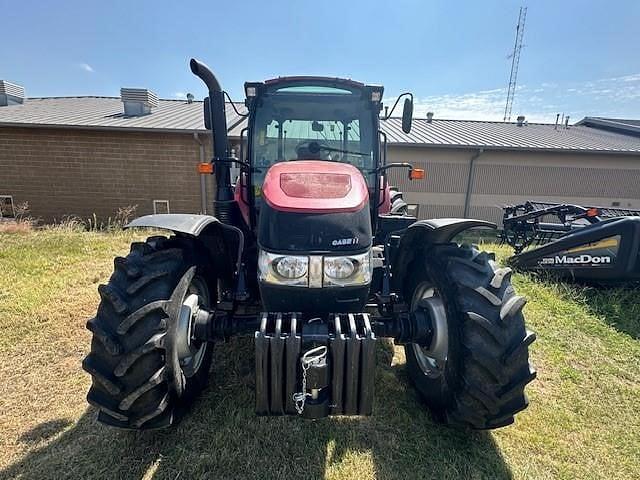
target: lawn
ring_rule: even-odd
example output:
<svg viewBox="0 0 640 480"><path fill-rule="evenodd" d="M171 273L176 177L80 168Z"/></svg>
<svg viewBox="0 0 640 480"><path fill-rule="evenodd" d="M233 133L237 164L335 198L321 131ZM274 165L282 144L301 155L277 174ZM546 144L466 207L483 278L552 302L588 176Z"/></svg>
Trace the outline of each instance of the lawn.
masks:
<svg viewBox="0 0 640 480"><path fill-rule="evenodd" d="M217 347L210 387L177 429L156 433L134 433L112 430L95 422L95 410L86 406L85 395L91 379L79 367L91 340L83 325L94 312L98 301L97 286L109 278L113 256L126 254L129 244L140 233L85 233L70 231L37 231L0 235L0 478L143 478L147 479L248 478L332 479L503 478L640 478L640 288L597 290L557 284L515 274L515 287L530 300L525 309L528 325L539 337L532 347L532 358L539 376L528 388L531 406L517 417L516 425L492 432L462 432L435 425L407 381L403 349L380 343L374 414L371 418L333 418L309 422L294 418L256 418L253 412L253 354L250 340L234 341Z"/></svg>

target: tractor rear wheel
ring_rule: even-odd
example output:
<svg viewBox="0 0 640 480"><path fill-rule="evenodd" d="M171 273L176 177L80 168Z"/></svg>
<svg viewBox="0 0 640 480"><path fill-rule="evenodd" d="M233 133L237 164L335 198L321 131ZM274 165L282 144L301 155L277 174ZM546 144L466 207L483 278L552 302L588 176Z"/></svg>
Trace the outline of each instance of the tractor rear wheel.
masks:
<svg viewBox="0 0 640 480"><path fill-rule="evenodd" d="M151 429L167 427L172 424L207 383L212 353L210 344L191 342L189 309L199 305L207 306L215 304L217 293L215 276L201 259L206 258L191 241L183 238L152 237L145 242L132 244L129 256L114 259L115 269L108 283L99 287L101 300L96 317L89 320L86 327L93 333L90 354L83 360L83 367L92 377L92 385L87 396L88 402L99 409L98 420L113 426L132 429Z"/></svg>
<svg viewBox="0 0 640 480"><path fill-rule="evenodd" d="M405 294L413 309L426 309L433 320L434 337L430 345L426 347L415 344L405 346L408 371L416 388L431 410L436 420L454 425L479 429L488 429L506 426L514 422L514 415L527 407L528 401L524 391L525 386L535 378L535 370L529 365L528 348L535 338L535 334L526 330L522 310L526 299L516 295L510 281L511 269L497 268L492 256L471 247L449 244L431 247L425 251L423 260L416 265L410 275Z"/></svg>
<svg viewBox="0 0 640 480"><path fill-rule="evenodd" d="M389 213L392 215L396 215L403 216L409 215L408 205L403 198L403 193L396 187L392 186L389 188L390 196L390 200L391 204Z"/></svg>

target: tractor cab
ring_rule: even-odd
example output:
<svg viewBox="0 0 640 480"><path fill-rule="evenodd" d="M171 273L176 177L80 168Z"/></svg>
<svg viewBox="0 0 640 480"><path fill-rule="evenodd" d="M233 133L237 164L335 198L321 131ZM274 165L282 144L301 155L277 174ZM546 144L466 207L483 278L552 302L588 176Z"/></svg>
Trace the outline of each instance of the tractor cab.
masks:
<svg viewBox="0 0 640 480"><path fill-rule="evenodd" d="M355 167L366 183L369 191L373 194L380 157L378 137L379 115L383 88L379 86L369 86L356 81L321 77L283 77L263 82L246 82L245 87L246 99L245 103L249 111L249 118L247 130L247 160L250 167L240 178L239 184L236 188L236 198L247 223L256 227L265 202L264 185L269 169L277 164L285 162L314 162L311 167L315 174L305 177L307 185L317 179L315 197L321 197L331 184L326 175L333 168L323 162L341 163ZM304 164L296 163L293 170L300 171Z"/></svg>
<svg viewBox="0 0 640 480"><path fill-rule="evenodd" d="M254 185L261 185L267 169L276 163L303 160L313 160L330 161L351 164L360 170L367 181L373 185L374 179L372 172L378 165L379 158L378 137L379 116L383 87L365 85L356 81L316 77L286 77L259 83L245 83L246 104L250 112L248 139Z"/></svg>

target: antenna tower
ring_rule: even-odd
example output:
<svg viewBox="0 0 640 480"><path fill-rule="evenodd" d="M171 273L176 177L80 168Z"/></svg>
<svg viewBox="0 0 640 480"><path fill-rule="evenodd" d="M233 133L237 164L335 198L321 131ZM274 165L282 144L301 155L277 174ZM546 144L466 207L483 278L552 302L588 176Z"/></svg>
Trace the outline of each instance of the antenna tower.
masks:
<svg viewBox="0 0 640 480"><path fill-rule="evenodd" d="M503 121L510 121L513 102L515 94L520 56L523 45L522 41L523 39L525 23L526 19L527 7L520 7L518 23L516 29L516 36L514 49L512 54L507 58L511 58L512 62L510 75L504 116Z"/></svg>

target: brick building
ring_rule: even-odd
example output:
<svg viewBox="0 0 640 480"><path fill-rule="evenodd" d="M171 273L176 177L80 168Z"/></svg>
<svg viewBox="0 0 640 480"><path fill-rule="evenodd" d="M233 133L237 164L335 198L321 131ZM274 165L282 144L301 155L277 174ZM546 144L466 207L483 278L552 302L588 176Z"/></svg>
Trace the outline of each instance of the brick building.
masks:
<svg viewBox="0 0 640 480"><path fill-rule="evenodd" d="M137 214L160 212L202 212L204 207L200 176L196 172L196 164L210 158L210 137L202 122L202 103L197 101L159 100L149 91L123 89L122 97L24 98L24 91L0 80L0 203L4 216L11 216L15 205L28 201L33 216L49 222L73 214L85 219L95 214L104 220L122 207L137 204ZM398 118L382 123L389 140L389 161L409 162L427 171L427 181L409 183L399 171L392 173L392 181L406 192L405 196L421 218L444 216L460 217L467 216L499 221L501 214L500 206L532 199L640 209L640 135L633 123L608 119L586 119L573 126L518 123L443 120L416 119L410 136L403 133ZM246 122L229 103L227 107L227 122L232 145L239 149L240 133Z"/></svg>
<svg viewBox="0 0 640 480"><path fill-rule="evenodd" d="M27 201L32 215L48 223L72 215L87 219L96 214L102 221L114 216L118 208L136 205L138 214L158 212L202 212L201 181L196 169L198 163L211 158L210 133L205 130L202 119L202 102L158 100L146 114L136 115L126 114L121 98L94 97L28 98L24 103L0 106L0 199L4 199L4 217L11 214L11 206ZM229 104L227 120L230 129L242 119ZM206 182L209 199L212 182Z"/></svg>

